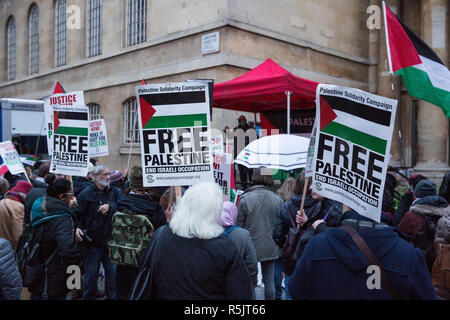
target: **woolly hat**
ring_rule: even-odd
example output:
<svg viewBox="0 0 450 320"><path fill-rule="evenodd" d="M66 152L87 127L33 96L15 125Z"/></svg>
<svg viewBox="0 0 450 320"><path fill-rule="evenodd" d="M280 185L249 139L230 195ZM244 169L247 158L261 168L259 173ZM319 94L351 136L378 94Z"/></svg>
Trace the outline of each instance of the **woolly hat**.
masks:
<svg viewBox="0 0 450 320"><path fill-rule="evenodd" d="M139 190L148 189L143 187L143 183L142 168L141 166L133 166L130 171L128 181L129 179L129 185L131 189L135 189Z"/></svg>
<svg viewBox="0 0 450 320"><path fill-rule="evenodd" d="M426 177L425 177L421 175L414 175L412 176L408 179L408 180L409 185L413 186L414 189L421 180L426 180Z"/></svg>
<svg viewBox="0 0 450 320"><path fill-rule="evenodd" d="M123 176L122 172L121 172L117 170L113 170L112 172L111 170L110 177L110 181L113 183L119 181L123 178Z"/></svg>
<svg viewBox="0 0 450 320"><path fill-rule="evenodd" d="M21 180L22 181L17 182L17 184L10 190L16 192L21 192L27 195L33 186L29 182Z"/></svg>
<svg viewBox="0 0 450 320"><path fill-rule="evenodd" d="M414 190L414 195L415 193L416 198L422 198L428 196L435 196L437 195L436 184L433 182L429 180L421 180L416 186Z"/></svg>

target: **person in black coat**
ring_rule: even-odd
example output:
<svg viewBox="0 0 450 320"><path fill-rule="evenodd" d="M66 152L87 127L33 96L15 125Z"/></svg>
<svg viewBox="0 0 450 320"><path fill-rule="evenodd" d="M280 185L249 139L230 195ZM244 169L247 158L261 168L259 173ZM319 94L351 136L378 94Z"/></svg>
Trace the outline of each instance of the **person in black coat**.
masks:
<svg viewBox="0 0 450 320"><path fill-rule="evenodd" d="M294 192L289 201L281 206L273 232L273 239L281 249L286 241L289 230L292 226L291 218L296 226L296 215L300 208L305 180L304 174L303 172L298 175L295 183ZM296 265L292 265L283 260L283 271L286 275L285 280L285 284L287 287L287 280L292 273ZM312 197L308 189L304 203L304 209L308 210L316 204L316 201ZM290 212L291 217L287 216ZM303 228L306 228L306 223Z"/></svg>
<svg viewBox="0 0 450 320"><path fill-rule="evenodd" d="M448 203L450 203L450 172L447 172L443 178L443 180L439 189L439 196L440 196L447 200Z"/></svg>
<svg viewBox="0 0 450 320"><path fill-rule="evenodd" d="M69 290L67 286L67 268L72 265L79 265L80 260L75 238L75 231L74 216L72 210L69 205L73 199L73 189L70 181L66 179L58 179L47 188L47 196L43 198L44 203L36 201L31 213L32 223L35 232L39 232L41 228L42 238L40 242L40 261L42 264L53 255L53 257L49 260L47 270L47 295L49 300L65 300ZM44 298L45 278L41 278L39 282L28 289L32 294L31 300L40 300ZM43 212L43 204L46 212ZM42 218L45 213L45 219Z"/></svg>
<svg viewBox="0 0 450 320"><path fill-rule="evenodd" d="M97 277L101 262L105 270L105 287L108 300L116 300L115 284L116 270L116 265L112 263L108 255L107 242L111 236L111 223L112 217L117 209L117 204L122 197L122 193L118 188L110 186L110 171L105 165L100 165L95 167L92 173L95 183L82 191L77 199L78 205L74 210L78 219L76 235L83 247L84 278L83 287L83 299L96 299Z"/></svg>
<svg viewBox="0 0 450 320"><path fill-rule="evenodd" d="M19 272L14 253L11 243L7 239L0 238L0 300L20 300L22 293L22 281L21 276Z"/></svg>
<svg viewBox="0 0 450 320"><path fill-rule="evenodd" d="M414 190L417 184L422 180L426 180L426 177L425 177L421 175L412 175L408 180L408 188L405 192L401 198L399 202L398 207L395 211L394 216L394 224L397 226L400 222L404 215L409 211L410 207L415 199L416 199L414 192Z"/></svg>
<svg viewBox="0 0 450 320"><path fill-rule="evenodd" d="M143 187L142 172L142 167L138 166L134 166L131 170L129 180L130 189L127 195L120 200L117 205L117 210L124 212L132 212L136 214L147 216L155 229L155 230L167 223L165 214L159 205L159 196L155 189ZM131 266L116 265L116 284L117 300L126 300L128 298L132 284L138 273L139 269Z"/></svg>
<svg viewBox="0 0 450 320"><path fill-rule="evenodd" d="M179 202L171 219L169 225L159 228L152 237L143 257L139 276L134 283L132 292L131 299L181 300L252 300L252 286L250 276L245 263L234 243L223 234L223 228L219 223L223 204L223 196L221 188L213 182L198 183L189 188Z"/></svg>

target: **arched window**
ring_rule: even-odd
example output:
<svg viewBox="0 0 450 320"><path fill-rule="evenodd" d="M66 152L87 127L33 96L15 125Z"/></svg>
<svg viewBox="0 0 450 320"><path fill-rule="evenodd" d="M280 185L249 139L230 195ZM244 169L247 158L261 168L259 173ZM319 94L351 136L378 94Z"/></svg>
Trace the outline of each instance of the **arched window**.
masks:
<svg viewBox="0 0 450 320"><path fill-rule="evenodd" d="M101 118L101 110L100 105L99 105L95 103L90 103L89 105L88 103L89 111L90 120L96 120Z"/></svg>
<svg viewBox="0 0 450 320"><path fill-rule="evenodd" d="M147 25L147 0L127 0L127 45L130 46L145 42L146 41Z"/></svg>
<svg viewBox="0 0 450 320"><path fill-rule="evenodd" d="M12 15L9 19L7 26L7 79L10 80L14 80L16 75L16 27L15 20L13 16Z"/></svg>
<svg viewBox="0 0 450 320"><path fill-rule="evenodd" d="M124 118L124 139L125 143L140 143L139 128L138 120L137 103L136 98L129 98L124 104L124 113L125 111Z"/></svg>
<svg viewBox="0 0 450 320"><path fill-rule="evenodd" d="M56 65L57 67L62 66L66 64L66 22L67 16L66 18L67 5L66 0L56 0L55 13L55 49Z"/></svg>
<svg viewBox="0 0 450 320"><path fill-rule="evenodd" d="M39 10L37 5L33 4L30 10L29 17L29 66L30 74L37 73L39 72Z"/></svg>
<svg viewBox="0 0 450 320"><path fill-rule="evenodd" d="M101 55L102 47L102 0L87 0L87 20L86 18L87 26L87 56L90 57Z"/></svg>

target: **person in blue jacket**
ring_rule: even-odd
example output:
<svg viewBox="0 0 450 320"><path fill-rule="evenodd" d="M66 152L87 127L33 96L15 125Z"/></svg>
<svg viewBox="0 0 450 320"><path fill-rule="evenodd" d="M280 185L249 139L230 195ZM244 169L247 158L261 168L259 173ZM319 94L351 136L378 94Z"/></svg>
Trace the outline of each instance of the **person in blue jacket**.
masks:
<svg viewBox="0 0 450 320"><path fill-rule="evenodd" d="M389 295L383 288L377 289L369 289L368 282L373 273L367 273L369 264L364 255L347 232L340 228L327 228L324 232L312 237L305 248L302 257L298 261L288 284L291 297L297 300L309 299L314 300L380 300L389 299ZM352 210L346 212L343 216L342 223L355 229L366 242L377 258L388 277L392 286L402 299L422 299L427 300L436 299L435 291L427 267L423 253L406 241L400 238L394 228L382 223L376 223Z"/></svg>

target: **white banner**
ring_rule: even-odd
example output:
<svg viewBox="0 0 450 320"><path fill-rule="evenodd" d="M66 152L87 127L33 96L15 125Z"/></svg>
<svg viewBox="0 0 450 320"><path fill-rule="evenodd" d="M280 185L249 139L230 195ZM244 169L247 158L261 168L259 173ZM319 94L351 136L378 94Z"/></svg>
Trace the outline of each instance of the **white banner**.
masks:
<svg viewBox="0 0 450 320"><path fill-rule="evenodd" d="M0 143L0 154L3 160L5 165L7 166L9 171L14 175L22 173L26 172L25 171L23 164L17 151L11 141L7 141Z"/></svg>
<svg viewBox="0 0 450 320"><path fill-rule="evenodd" d="M104 119L99 119L97 120L90 120L90 139L89 141L90 155L91 158L103 156L109 156L106 125Z"/></svg>
<svg viewBox="0 0 450 320"><path fill-rule="evenodd" d="M191 185L200 182L213 180L213 172L211 154L210 116L208 86L204 83L192 81L192 82L146 85L136 87L136 94L139 108L139 123L142 155L143 183L145 187L166 186L180 186Z"/></svg>
<svg viewBox="0 0 450 320"><path fill-rule="evenodd" d="M89 132L90 128L88 107L84 105L84 96L83 92L73 92L50 96L49 102L52 109L53 119L53 149L50 172L60 174L87 177L89 158Z"/></svg>
<svg viewBox="0 0 450 320"><path fill-rule="evenodd" d="M323 196L343 203L362 215L380 223L384 187L389 161L389 154L396 113L397 101L355 89L322 84L317 87L316 96L316 118L317 132L313 164L313 191Z"/></svg>

